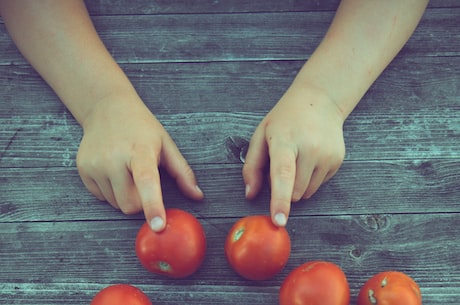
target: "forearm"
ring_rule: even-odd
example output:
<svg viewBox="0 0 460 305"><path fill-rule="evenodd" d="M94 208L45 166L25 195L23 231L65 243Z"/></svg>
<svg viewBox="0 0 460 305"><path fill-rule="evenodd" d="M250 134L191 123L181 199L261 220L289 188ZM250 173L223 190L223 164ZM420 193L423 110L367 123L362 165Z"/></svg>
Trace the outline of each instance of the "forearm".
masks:
<svg viewBox="0 0 460 305"><path fill-rule="evenodd" d="M0 0L0 12L9 32L19 49L27 59L53 89L67 107L81 124L97 102L116 92L132 94L134 90L124 74L108 52L99 38L88 15L86 8L82 0Z"/></svg>
<svg viewBox="0 0 460 305"><path fill-rule="evenodd" d="M428 0L387 0L383 1L355 0L342 0L335 17L324 39L299 73L293 85L312 86L326 93L337 105L343 115L344 119L348 116L371 85L406 43L416 27L426 7Z"/></svg>

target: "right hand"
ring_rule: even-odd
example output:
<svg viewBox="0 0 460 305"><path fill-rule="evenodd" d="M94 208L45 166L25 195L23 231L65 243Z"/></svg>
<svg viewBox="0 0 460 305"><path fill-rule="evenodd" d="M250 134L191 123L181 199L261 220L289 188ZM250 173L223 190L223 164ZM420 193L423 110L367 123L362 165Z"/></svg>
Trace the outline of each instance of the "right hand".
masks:
<svg viewBox="0 0 460 305"><path fill-rule="evenodd" d="M165 129L144 104L137 95L135 96L105 98L95 105L82 123L84 134L77 156L77 166L83 183L92 194L99 199L106 201L126 214L136 213L143 210L147 221L155 232L165 229L166 217L161 188L158 166L163 166L176 181L183 194L193 199L200 200L204 197L197 184L194 173Z"/></svg>
<svg viewBox="0 0 460 305"><path fill-rule="evenodd" d="M278 226L285 226L290 212L291 202L309 198L318 190L320 186L334 176L341 165L345 155L345 145L343 135L343 127L344 119L339 108L325 93L311 86L293 84L271 111L264 118L256 129L250 143L243 168L243 177L246 184L246 195L248 199L254 198L262 187L264 169L269 163L271 192L270 209L273 223Z"/></svg>

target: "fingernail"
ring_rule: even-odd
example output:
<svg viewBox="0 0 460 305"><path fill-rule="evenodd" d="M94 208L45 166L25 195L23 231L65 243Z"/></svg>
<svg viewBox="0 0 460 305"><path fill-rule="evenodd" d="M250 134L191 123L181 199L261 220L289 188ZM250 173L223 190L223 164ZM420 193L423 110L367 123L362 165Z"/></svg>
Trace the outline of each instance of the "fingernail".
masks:
<svg viewBox="0 0 460 305"><path fill-rule="evenodd" d="M245 187L245 196L248 197L250 190L250 186L248 183Z"/></svg>
<svg viewBox="0 0 460 305"><path fill-rule="evenodd" d="M287 221L286 215L283 213L277 213L274 217L275 223L277 226L284 227L286 225Z"/></svg>
<svg viewBox="0 0 460 305"><path fill-rule="evenodd" d="M150 223L151 229L156 232L158 232L162 230L164 222L162 218L159 216L157 216L153 218Z"/></svg>
<svg viewBox="0 0 460 305"><path fill-rule="evenodd" d="M203 192L199 186L197 184L195 187L198 192L202 194L203 194Z"/></svg>

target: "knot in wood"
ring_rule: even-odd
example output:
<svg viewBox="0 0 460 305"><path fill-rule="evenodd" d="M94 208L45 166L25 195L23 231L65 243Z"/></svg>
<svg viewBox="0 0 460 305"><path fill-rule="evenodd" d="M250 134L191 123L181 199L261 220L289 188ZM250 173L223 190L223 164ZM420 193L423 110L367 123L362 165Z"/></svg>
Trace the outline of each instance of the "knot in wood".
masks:
<svg viewBox="0 0 460 305"><path fill-rule="evenodd" d="M237 136L231 136L227 138L226 143L226 148L229 153L230 157L233 161L238 161L244 164L245 163L245 159L249 144L249 141L241 137Z"/></svg>
<svg viewBox="0 0 460 305"><path fill-rule="evenodd" d="M391 217L390 215L382 214L373 214L371 215L366 215L362 216L363 226L367 231L375 232L378 231L382 231L388 228L391 222Z"/></svg>

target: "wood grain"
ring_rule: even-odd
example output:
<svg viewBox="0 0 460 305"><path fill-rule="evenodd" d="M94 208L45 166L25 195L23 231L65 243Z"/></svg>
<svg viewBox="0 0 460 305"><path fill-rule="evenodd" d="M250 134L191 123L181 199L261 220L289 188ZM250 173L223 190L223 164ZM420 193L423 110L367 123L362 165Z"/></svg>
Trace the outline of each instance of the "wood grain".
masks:
<svg viewBox="0 0 460 305"><path fill-rule="evenodd" d="M354 162L346 162L336 176L319 190L317 194L310 199L294 204L290 213L295 216L382 213L419 213L456 212L460 211L460 184L460 162L456 160L442 160ZM51 221L96 220L100 219L113 220L122 220L127 218L108 205L101 203L90 195L81 182L75 169L59 167L44 168L25 168L3 169L0 187L0 202L2 202L0 217L0 222L35 221ZM200 184L207 198L202 202L194 202L183 197L174 182L164 172L162 177L165 206L189 209L201 217L241 217L248 214L267 214L269 210L269 187L265 185L259 197L252 202L247 202L244 197L244 185L241 174L241 165L206 164L193 167ZM143 219L143 215L134 215L129 218Z"/></svg>
<svg viewBox="0 0 460 305"><path fill-rule="evenodd" d="M300 66L300 62L258 62L254 63L161 64L124 65L125 69L147 104L167 129L191 164L214 163L232 163L236 160L229 152L232 148L229 141L234 137L249 141L255 128L282 94ZM352 161L360 160L446 158L459 159L460 125L460 84L457 79L460 72L460 58L409 58L403 57L392 64L371 88L346 123L344 129L347 151L346 159ZM3 110L0 114L0 167L42 167L75 166L75 159L82 133L80 128L54 94L28 66L12 70L0 66L0 79L4 80L0 90L0 106Z"/></svg>
<svg viewBox="0 0 460 305"><path fill-rule="evenodd" d="M154 14L182 14L205 13L243 13L266 12L295 12L336 10L340 2L339 0L306 0L302 1L290 0L283 1L271 0L263 0L247 1L235 0L217 1L195 0L191 6L189 2L182 0L160 1L130 0L109 0L85 0L91 14L96 15L138 15L145 14L149 15ZM433 8L447 7L451 8L460 7L458 1L454 0L430 0L428 7Z"/></svg>
<svg viewBox="0 0 460 305"><path fill-rule="evenodd" d="M27 289L22 282L25 278L36 290L41 284L48 283L52 286L75 284L87 287L82 293L72 289L85 303L89 302L88 295L101 285L123 281L139 285L146 285L146 292L152 293L152 299L161 304L179 300L186 300L201 304L202 300L211 297L205 304L226 298L236 293L244 304L249 301L259 304L277 304L277 288L290 270L307 260L324 259L338 263L350 279L352 291L355 296L359 285L376 270L394 269L407 272L421 285L423 295L433 289L432 282L442 282L442 274L452 274L442 290L447 295L441 300L448 301L449 292L455 292L460 283L458 268L460 262L457 254L460 248L456 240L460 239L459 231L455 229L460 223L460 216L456 214L415 214L411 215L387 214L300 217L292 217L288 227L293 246L291 257L285 269L272 280L261 282L249 282L236 275L227 264L223 252L223 242L235 218L201 218L208 240L207 256L200 270L190 278L182 280L171 280L148 273L138 262L133 249L134 240L142 221L102 221L84 222L22 223L0 224L1 244L3 250L0 259L8 258L10 268L4 266L0 275L1 282ZM176 292L155 290L164 290L165 285L173 287ZM8 300L8 296L3 292L0 299ZM255 299L256 292L263 294ZM54 293L62 294L61 289ZM230 304L228 299L224 304Z"/></svg>
<svg viewBox="0 0 460 305"><path fill-rule="evenodd" d="M303 64L303 61L258 61L254 62L172 63L150 64L125 64L121 65L143 99L156 115L168 115L186 113L227 112L237 112L266 113L271 109L288 87ZM429 111L434 115L441 111L459 110L460 85L457 78L460 73L460 57L412 57L402 53L384 72L370 89L354 113L358 113L372 116L385 115L391 116L400 114L409 115L414 112ZM27 64L17 66L0 66L0 81L1 107L0 118L12 118L23 115L39 114L64 115L64 107L39 76Z"/></svg>
<svg viewBox="0 0 460 305"><path fill-rule="evenodd" d="M421 285L424 304L457 304L460 297L460 230L460 33L459 29L460 5L457 0L432 0L417 30L397 57L369 90L344 125L347 156L339 172L310 199L293 204L288 225L292 241L291 257L285 269L273 279L265 282L247 282L230 270L223 254L223 242L230 227L238 218L250 214L269 214L270 189L265 180L260 196L250 203L245 199L241 157L256 126L282 95L322 38L338 4L338 0L194 1L193 5L183 0L92 0L86 2L100 35L147 105L165 126L191 165L206 196L202 202L194 202L182 196L172 178L161 170L165 206L185 209L198 217L207 232L208 241L207 258L198 273L186 280L172 280L150 274L140 266L134 252L134 238L144 219L143 213L127 216L94 198L82 184L75 166L75 158L82 135L81 129L52 91L25 61L9 38L0 20L0 304L88 304L95 293L111 283L130 283L143 289L155 304L278 304L279 285L288 272L306 260L331 260L343 268L350 282L353 305L360 287L372 274L389 269L407 272Z"/></svg>
<svg viewBox="0 0 460 305"><path fill-rule="evenodd" d="M277 60L305 60L316 48L326 31L333 17L333 12L318 12L238 14L212 14L147 15L100 16L93 19L100 36L115 59L121 63L185 62ZM403 50L412 56L458 56L460 32L458 30L458 18L460 14L460 8L451 8L447 9L435 9L427 11L419 26ZM25 62L2 27L0 31L0 65L24 64Z"/></svg>
<svg viewBox="0 0 460 305"><path fill-rule="evenodd" d="M458 146L460 135L459 117L457 113L444 111L441 117L424 112L397 116L363 117L349 122L345 128L345 139L348 151L346 161L400 160L442 158L459 159ZM76 124L65 119L47 116L26 117L2 120L3 128L0 139L1 154L0 167L47 167L66 166L75 167L75 159L82 134L80 129ZM248 143L253 131L264 116L245 113L208 113L198 114L163 116L158 117L175 141L190 164L217 163L234 163L239 161L232 151L234 146L231 141L232 137L239 138Z"/></svg>

